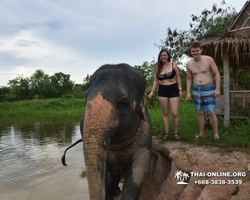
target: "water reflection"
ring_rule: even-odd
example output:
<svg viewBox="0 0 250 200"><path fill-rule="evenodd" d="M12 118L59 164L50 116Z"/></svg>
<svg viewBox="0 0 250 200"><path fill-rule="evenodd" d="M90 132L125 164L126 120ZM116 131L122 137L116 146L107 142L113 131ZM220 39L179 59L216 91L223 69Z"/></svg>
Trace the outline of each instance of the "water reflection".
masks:
<svg viewBox="0 0 250 200"><path fill-rule="evenodd" d="M53 167L56 164L60 164L60 158L65 147L80 138L79 121L81 115L49 115L51 116L23 117L10 117L0 118L0 185L7 182L31 175L45 169Z"/></svg>

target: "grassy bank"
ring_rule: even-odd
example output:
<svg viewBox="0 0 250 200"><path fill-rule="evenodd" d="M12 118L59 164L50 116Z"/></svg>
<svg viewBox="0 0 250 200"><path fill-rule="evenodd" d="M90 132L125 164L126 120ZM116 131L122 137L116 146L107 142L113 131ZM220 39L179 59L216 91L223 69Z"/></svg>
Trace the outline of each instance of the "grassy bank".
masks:
<svg viewBox="0 0 250 200"><path fill-rule="evenodd" d="M50 99L48 100L40 100L20 101L11 103L9 102L4 102L0 103L0 117L9 116L16 116L33 115L52 114L56 114L83 113L85 109L85 101L81 99Z"/></svg>
<svg viewBox="0 0 250 200"><path fill-rule="evenodd" d="M206 125L205 132L205 137L201 139L195 140L194 137L195 135L199 134L199 131L197 114L194 103L184 100L182 100L180 104L179 113L179 118L180 122L179 129L179 133L181 137L180 141L186 141L202 145L209 145L223 147L250 147L250 119L240 120L231 120L229 126L225 127L223 124L223 119L220 117L218 117L219 125L219 133L221 138L220 141L214 141L213 131L209 121ZM162 119L162 110L158 107L149 107L149 112L152 122L154 135L161 136L164 132L163 124ZM170 116L170 132L168 140L175 140L173 132L172 120Z"/></svg>
<svg viewBox="0 0 250 200"><path fill-rule="evenodd" d="M221 139L220 141L213 141L213 132L210 124L206 124L205 137L195 141L194 136L199 133L197 114L195 110L195 105L191 102L185 100L181 100L179 112L180 125L179 131L182 141L193 142L202 145L208 145L226 147L250 147L250 119L245 120L231 121L229 127L224 127L223 123L223 119L219 118L219 132ZM45 114L82 114L85 109L85 104L84 100L78 99L53 99L49 100L41 100L23 101L11 103L0 103L0 118L7 116L40 115ZM162 119L162 112L160 108L158 103L150 106L150 102L147 102L148 105L148 109L153 127L153 131L154 135L161 136L164 132L163 124ZM170 134L168 140L175 140L173 132L172 120L170 116Z"/></svg>

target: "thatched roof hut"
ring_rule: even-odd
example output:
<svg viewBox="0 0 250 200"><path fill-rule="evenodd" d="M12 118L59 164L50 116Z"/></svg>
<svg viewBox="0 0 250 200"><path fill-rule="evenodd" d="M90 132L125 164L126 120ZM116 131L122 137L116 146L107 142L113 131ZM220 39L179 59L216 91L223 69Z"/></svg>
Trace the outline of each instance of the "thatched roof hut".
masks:
<svg viewBox="0 0 250 200"><path fill-rule="evenodd" d="M230 66L233 70L233 79L234 81L233 90L235 93L238 89L238 69L241 68L250 69L250 2L246 0L246 3L238 14L236 18L231 24L228 30L224 33L216 37L210 38L205 40L199 41L203 48L203 54L213 57L218 66L223 66L224 80L224 124L228 124L230 117L230 94L233 91L229 91L229 78ZM244 91L244 95L246 93L250 94L250 91Z"/></svg>
<svg viewBox="0 0 250 200"><path fill-rule="evenodd" d="M219 36L205 40L201 41L200 42L203 47L203 52L207 55L211 55L216 61L218 65L222 64L223 60L224 51L226 51L229 57L230 65L245 66L250 66L250 2L247 1L238 15L235 20L231 24L228 31Z"/></svg>

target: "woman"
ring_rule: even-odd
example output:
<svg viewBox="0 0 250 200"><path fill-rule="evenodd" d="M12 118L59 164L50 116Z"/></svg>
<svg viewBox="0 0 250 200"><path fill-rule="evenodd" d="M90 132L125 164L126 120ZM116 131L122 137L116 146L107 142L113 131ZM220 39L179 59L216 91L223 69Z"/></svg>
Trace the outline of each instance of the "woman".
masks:
<svg viewBox="0 0 250 200"><path fill-rule="evenodd" d="M179 102L180 96L181 98L183 94L182 91L181 80L178 67L176 63L172 63L170 55L167 50L164 49L159 52L157 65L155 66L154 73L154 81L152 90L150 94L149 95L149 99L150 99L154 96L154 92L159 84L158 92L159 100L163 113L163 121L165 130L165 134L162 138L166 139L169 133L169 103L170 103L174 129L174 134L176 139L179 139L178 130L179 120L178 116Z"/></svg>

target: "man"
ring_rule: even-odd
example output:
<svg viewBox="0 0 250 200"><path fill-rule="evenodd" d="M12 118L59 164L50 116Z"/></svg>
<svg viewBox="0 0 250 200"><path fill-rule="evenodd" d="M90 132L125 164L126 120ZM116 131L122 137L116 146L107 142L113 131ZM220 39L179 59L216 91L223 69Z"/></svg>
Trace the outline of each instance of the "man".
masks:
<svg viewBox="0 0 250 200"><path fill-rule="evenodd" d="M198 110L199 134L195 136L196 138L204 136L205 126L205 119L204 115L207 111L209 114L210 120L214 133L214 139L217 140L219 139L218 128L218 122L217 117L215 113L215 98L220 95L220 75L216 64L213 59L209 56L201 55L202 51L202 47L198 42L194 42L191 47L191 54L193 58L186 64L187 72L187 99L190 100L192 99L190 92L192 81L192 75L194 84L193 87L193 95L197 112ZM212 72L215 76L216 87L213 82L213 81Z"/></svg>

